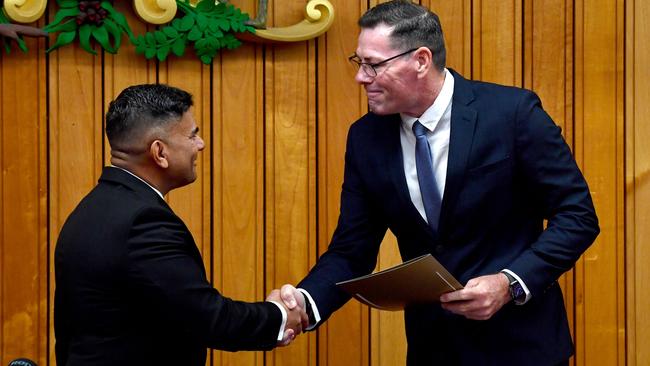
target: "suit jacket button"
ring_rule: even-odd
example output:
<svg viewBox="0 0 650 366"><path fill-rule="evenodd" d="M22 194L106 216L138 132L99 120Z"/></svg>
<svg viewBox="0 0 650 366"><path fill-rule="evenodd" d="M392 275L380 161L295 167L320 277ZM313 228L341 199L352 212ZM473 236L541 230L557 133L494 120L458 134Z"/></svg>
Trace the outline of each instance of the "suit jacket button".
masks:
<svg viewBox="0 0 650 366"><path fill-rule="evenodd" d="M439 254L441 254L445 249L444 245L443 245L440 244L435 247L435 252Z"/></svg>

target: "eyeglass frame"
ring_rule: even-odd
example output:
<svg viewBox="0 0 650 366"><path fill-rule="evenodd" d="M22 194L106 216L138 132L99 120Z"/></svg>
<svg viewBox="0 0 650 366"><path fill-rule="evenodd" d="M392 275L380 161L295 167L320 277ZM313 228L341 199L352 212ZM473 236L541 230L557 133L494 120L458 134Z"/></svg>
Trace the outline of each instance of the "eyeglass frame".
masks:
<svg viewBox="0 0 650 366"><path fill-rule="evenodd" d="M382 65L386 64L388 62L415 51L421 47L417 47L383 60L375 63L363 62L359 56L355 53L348 57L348 61L357 67L357 69L362 69L366 75L373 78L377 77L378 73L375 68ZM372 70L373 75L368 72L368 70ZM370 67L370 69L367 68Z"/></svg>

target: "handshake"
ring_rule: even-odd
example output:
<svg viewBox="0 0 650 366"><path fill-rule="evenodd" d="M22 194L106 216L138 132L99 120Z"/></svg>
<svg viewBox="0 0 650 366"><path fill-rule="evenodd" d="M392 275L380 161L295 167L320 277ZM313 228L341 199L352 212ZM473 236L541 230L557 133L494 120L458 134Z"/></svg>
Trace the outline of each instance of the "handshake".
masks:
<svg viewBox="0 0 650 366"><path fill-rule="evenodd" d="M287 346L294 340L296 336L309 326L309 318L306 310L307 306L305 296L301 293L292 285L286 284L279 289L275 289L267 296L266 301L270 301L283 306L287 314L287 318L282 340L277 342L277 346Z"/></svg>

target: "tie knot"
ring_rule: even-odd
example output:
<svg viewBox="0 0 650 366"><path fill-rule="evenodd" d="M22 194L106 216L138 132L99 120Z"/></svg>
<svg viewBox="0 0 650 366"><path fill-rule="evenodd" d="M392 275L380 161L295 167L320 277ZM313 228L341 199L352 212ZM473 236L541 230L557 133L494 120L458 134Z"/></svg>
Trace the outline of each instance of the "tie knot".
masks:
<svg viewBox="0 0 650 366"><path fill-rule="evenodd" d="M426 127L419 122L420 121L415 121L415 122L412 127L412 130L415 136L418 137L425 136L427 131Z"/></svg>

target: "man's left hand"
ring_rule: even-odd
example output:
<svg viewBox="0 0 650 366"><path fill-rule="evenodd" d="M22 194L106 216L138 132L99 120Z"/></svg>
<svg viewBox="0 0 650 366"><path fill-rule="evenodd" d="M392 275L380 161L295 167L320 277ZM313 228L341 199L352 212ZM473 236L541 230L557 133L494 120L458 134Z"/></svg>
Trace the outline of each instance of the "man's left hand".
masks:
<svg viewBox="0 0 650 366"><path fill-rule="evenodd" d="M464 316L469 319L478 320L486 320L492 317L500 308L511 300L509 292L509 283L507 277L501 273L479 277L469 280L464 289L444 294L440 297L441 305L445 310Z"/></svg>

